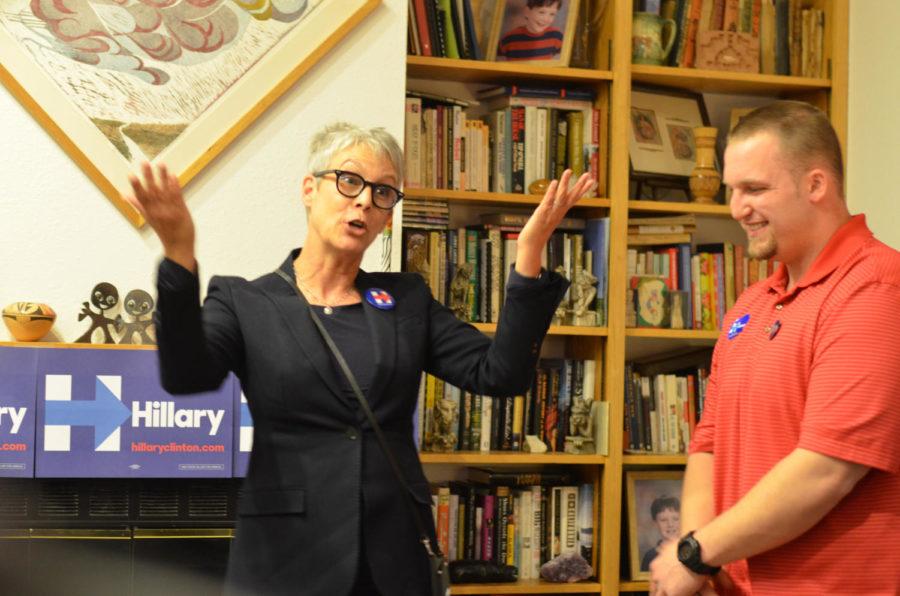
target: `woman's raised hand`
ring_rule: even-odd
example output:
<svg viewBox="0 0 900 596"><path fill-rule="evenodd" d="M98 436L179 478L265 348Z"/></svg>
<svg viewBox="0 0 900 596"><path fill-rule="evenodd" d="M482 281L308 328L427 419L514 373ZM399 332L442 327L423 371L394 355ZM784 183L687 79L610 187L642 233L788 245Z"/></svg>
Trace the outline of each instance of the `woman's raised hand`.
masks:
<svg viewBox="0 0 900 596"><path fill-rule="evenodd" d="M134 193L123 197L138 210L160 239L166 257L192 271L196 270L194 250L195 231L193 221L185 203L180 185L176 176L168 171L164 164L158 164L155 174L151 163L145 162L141 166L143 181L133 174L128 177Z"/></svg>
<svg viewBox="0 0 900 596"><path fill-rule="evenodd" d="M519 274L529 277L535 277L539 274L541 266L541 255L550 237L571 207L589 190L594 186L595 182L589 174L585 173L569 188L569 182L573 171L566 169L560 179L551 182L543 198L523 228L517 241L516 270Z"/></svg>

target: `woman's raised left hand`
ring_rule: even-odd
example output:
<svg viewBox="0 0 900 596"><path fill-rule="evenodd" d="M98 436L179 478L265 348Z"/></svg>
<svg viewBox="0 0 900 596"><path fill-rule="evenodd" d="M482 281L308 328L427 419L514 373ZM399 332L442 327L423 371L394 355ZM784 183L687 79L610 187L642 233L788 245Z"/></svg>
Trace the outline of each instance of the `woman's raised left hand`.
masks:
<svg viewBox="0 0 900 596"><path fill-rule="evenodd" d="M521 231L517 243L515 270L520 274L527 277L535 277L540 273L542 252L554 231L571 207L589 190L596 185L590 174L584 173L570 188L569 183L573 171L566 169L559 180L552 180L541 201Z"/></svg>

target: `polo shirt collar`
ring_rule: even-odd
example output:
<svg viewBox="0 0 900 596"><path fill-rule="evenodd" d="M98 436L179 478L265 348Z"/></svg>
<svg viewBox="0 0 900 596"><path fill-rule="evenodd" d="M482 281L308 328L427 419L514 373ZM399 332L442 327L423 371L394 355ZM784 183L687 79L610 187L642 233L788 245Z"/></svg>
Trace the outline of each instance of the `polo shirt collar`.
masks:
<svg viewBox="0 0 900 596"><path fill-rule="evenodd" d="M865 242L872 237L872 233L867 226L864 213L854 216L834 233L822 251L817 257L810 268L799 281L790 293L793 293L820 281L830 274L862 247ZM788 275L786 266L782 263L777 271L768 279L768 290L783 294L787 284Z"/></svg>

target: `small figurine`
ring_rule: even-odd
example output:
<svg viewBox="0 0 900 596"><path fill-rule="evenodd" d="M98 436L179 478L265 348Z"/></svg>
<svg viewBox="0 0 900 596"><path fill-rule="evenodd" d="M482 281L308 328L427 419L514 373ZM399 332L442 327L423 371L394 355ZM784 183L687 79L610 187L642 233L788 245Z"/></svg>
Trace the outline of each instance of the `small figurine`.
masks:
<svg viewBox="0 0 900 596"><path fill-rule="evenodd" d="M595 453L591 402L583 399L577 399L572 402L569 421L569 435L565 436L564 452L576 454L591 454Z"/></svg>
<svg viewBox="0 0 900 596"><path fill-rule="evenodd" d="M78 318L78 322L86 318L91 318L91 326L82 336L75 340L75 343L93 343L92 336L97 329L101 329L103 333L103 344L115 344L110 329L116 325L115 320L106 316L105 312L114 308L119 302L118 290L111 283L101 282L94 287L91 293L91 304L97 308L99 312L95 313L91 310L88 302L84 302Z"/></svg>
<svg viewBox="0 0 900 596"><path fill-rule="evenodd" d="M596 302L597 290L596 285L599 279L586 270L582 270L572 288L572 300L573 304L572 315L572 320L573 324L578 325L589 326L597 324L597 317L596 313L592 308Z"/></svg>
<svg viewBox="0 0 900 596"><path fill-rule="evenodd" d="M470 279L473 269L473 265L467 262L457 265L455 273L450 285L450 293L449 308L458 319L466 321L469 320L469 309L468 296Z"/></svg>
<svg viewBox="0 0 900 596"><path fill-rule="evenodd" d="M122 333L119 344L130 344L134 343L154 346L155 342L148 332L148 328L153 328L152 316L143 319L141 318L152 313L154 301L150 294L144 290L136 289L129 292L126 296L123 305L125 312L133 317L133 321L127 323L122 316L118 315L115 320L116 324L116 330ZM138 340L133 342L134 334L138 334Z"/></svg>
<svg viewBox="0 0 900 596"><path fill-rule="evenodd" d="M434 409L434 430L432 436L432 441L430 447L430 451L447 452L455 450L457 442L457 436L454 431L458 415L456 402L448 399L440 399L437 403Z"/></svg>

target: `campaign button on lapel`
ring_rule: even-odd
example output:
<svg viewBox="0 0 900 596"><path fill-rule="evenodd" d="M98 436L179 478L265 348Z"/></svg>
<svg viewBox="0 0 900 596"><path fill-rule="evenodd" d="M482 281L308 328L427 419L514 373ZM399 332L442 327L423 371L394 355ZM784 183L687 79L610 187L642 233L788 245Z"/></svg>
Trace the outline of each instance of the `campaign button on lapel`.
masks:
<svg viewBox="0 0 900 596"><path fill-rule="evenodd" d="M395 302L391 294L384 290L379 288L370 288L364 291L366 301L372 306L381 310L392 310L395 306Z"/></svg>

